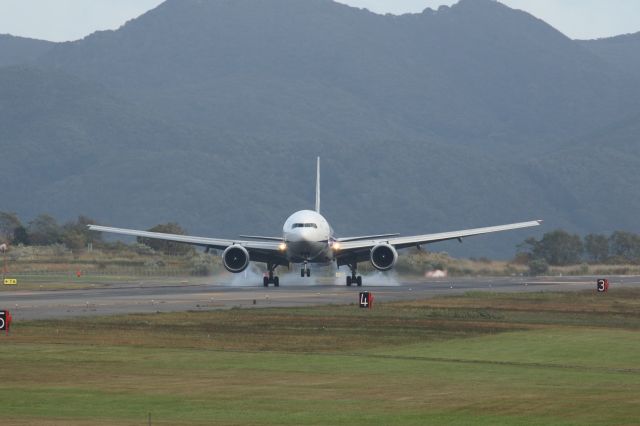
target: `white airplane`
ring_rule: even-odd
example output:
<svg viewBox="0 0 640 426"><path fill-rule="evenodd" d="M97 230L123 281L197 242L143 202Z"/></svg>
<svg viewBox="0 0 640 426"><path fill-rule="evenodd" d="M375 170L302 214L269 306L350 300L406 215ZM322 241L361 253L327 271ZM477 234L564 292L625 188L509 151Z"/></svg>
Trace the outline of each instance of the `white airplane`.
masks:
<svg viewBox="0 0 640 426"><path fill-rule="evenodd" d="M399 234L387 234L341 238L336 237L328 222L320 213L320 157L317 162L316 198L315 211L305 210L295 212L285 221L281 237L240 236L241 239L222 239L168 234L128 229L89 225L90 230L183 243L204 247L207 253L210 249L221 250L224 267L231 273L240 273L245 271L251 261L266 264L268 273L263 279L263 284L266 288L270 284L279 287L279 278L274 274L277 266L290 267L290 263L301 264L301 277L310 277L309 263L325 264L335 261L338 267L346 265L351 269L351 275L346 277L346 285L362 286L362 277L357 274L357 263L369 261L378 271L387 271L393 268L398 258L397 249L420 246L425 244L456 239L460 241L464 237L537 226L541 224L540 220L450 232L412 236L399 236Z"/></svg>

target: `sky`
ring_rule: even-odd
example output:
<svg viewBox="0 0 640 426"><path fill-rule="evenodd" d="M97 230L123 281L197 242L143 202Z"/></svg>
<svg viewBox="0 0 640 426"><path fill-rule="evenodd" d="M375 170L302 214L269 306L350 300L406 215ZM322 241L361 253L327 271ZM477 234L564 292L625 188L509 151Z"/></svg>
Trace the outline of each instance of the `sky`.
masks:
<svg viewBox="0 0 640 426"><path fill-rule="evenodd" d="M0 0L0 34L6 34L55 41L65 41L79 39L97 30L116 29L129 20L160 4L163 0ZM640 31L640 0L499 0L514 9L522 9L547 22L570 37L576 39L588 39L606 37ZM436 9L441 5L451 5L458 0L339 0L339 2L362 8L366 8L377 13L391 13L396 14L420 12L428 7Z"/></svg>

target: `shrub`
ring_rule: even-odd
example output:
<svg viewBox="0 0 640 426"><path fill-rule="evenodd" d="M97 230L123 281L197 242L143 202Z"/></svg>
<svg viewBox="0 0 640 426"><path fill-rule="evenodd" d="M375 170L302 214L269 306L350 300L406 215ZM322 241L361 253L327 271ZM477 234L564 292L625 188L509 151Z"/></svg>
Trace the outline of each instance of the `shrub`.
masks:
<svg viewBox="0 0 640 426"><path fill-rule="evenodd" d="M549 264L543 259L534 259L529 262L529 275L534 276L543 275L549 272Z"/></svg>

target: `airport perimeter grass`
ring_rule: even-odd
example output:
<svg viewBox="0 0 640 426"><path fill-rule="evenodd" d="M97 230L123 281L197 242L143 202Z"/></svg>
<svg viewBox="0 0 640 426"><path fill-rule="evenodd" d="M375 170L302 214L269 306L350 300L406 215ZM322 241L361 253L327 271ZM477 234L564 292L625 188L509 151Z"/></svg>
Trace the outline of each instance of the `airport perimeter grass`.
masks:
<svg viewBox="0 0 640 426"><path fill-rule="evenodd" d="M617 290L604 296L590 293L477 294L380 305L369 311L352 306L327 306L304 309L237 309L226 311L146 315L18 323L11 336L0 338L0 417L4 424L70 425L147 424L150 412L152 424L400 424L631 425L640 422L640 291Z"/></svg>

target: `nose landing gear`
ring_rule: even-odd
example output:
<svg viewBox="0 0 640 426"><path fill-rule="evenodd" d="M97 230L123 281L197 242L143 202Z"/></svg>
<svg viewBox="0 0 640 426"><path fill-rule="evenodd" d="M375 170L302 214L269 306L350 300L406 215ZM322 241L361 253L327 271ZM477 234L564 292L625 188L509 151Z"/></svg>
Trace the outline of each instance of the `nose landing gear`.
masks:
<svg viewBox="0 0 640 426"><path fill-rule="evenodd" d="M301 270L301 277L304 277L306 274L306 277L310 277L311 276L311 272L308 266L308 264L309 263L305 262L303 267Z"/></svg>

